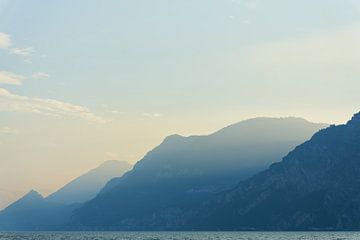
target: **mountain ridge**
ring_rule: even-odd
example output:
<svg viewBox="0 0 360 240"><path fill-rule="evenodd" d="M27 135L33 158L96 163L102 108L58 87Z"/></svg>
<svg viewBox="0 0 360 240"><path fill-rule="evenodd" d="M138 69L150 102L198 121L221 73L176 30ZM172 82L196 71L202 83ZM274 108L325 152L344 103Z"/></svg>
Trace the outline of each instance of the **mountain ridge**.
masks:
<svg viewBox="0 0 360 240"><path fill-rule="evenodd" d="M228 230L350 230L360 230L360 207L360 181L358 177L360 173L360 113L356 113L345 125L333 125L316 133L311 139L298 146L285 157L282 162L272 164L269 169L257 174L253 177L240 183L237 187L204 204L185 228L195 227L199 229L213 230L217 229Z"/></svg>
<svg viewBox="0 0 360 240"><path fill-rule="evenodd" d="M55 192L47 197L43 197L41 194L34 190L30 191L22 197L1 211L0 212L0 230L21 230L26 231L39 230L60 230L69 219L73 210L77 209L85 201L89 200L96 195L105 184L109 180L115 175L120 176L131 168L131 165L124 161L118 161L112 160L105 162L99 166L83 174Z"/></svg>
<svg viewBox="0 0 360 240"><path fill-rule="evenodd" d="M59 203L65 204L82 203L96 196L96 195L105 185L109 180L115 177L123 175L126 172L131 169L132 165L125 161L109 160L104 162L97 167L88 171L80 176L74 179L53 193L46 197L47 200Z"/></svg>
<svg viewBox="0 0 360 240"><path fill-rule="evenodd" d="M122 177L114 179L108 183L96 198L88 202L82 207L76 210L71 223L67 226L71 229L134 230L152 230L167 229L174 225L179 225L184 220L180 213L213 194L235 186L237 182L265 168L276 160L278 160L296 145L311 137L314 132L326 125L312 123L292 118L263 118L249 120L232 127L236 127L236 131L228 131L228 127L208 135L183 137L179 135L172 135L165 138L160 145L149 151L143 159L136 163L133 169Z"/></svg>

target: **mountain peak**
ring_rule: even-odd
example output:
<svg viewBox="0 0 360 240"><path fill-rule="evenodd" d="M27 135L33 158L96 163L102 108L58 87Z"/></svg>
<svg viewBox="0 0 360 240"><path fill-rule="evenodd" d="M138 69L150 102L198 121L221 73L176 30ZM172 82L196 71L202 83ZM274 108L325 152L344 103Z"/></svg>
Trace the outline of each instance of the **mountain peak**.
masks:
<svg viewBox="0 0 360 240"><path fill-rule="evenodd" d="M24 197L39 198L41 198L42 200L43 197L40 193L34 190L30 190Z"/></svg>
<svg viewBox="0 0 360 240"><path fill-rule="evenodd" d="M21 198L22 201L27 200L25 201L30 201L43 200L44 199L42 195L38 192L34 190L30 190L28 193Z"/></svg>
<svg viewBox="0 0 360 240"><path fill-rule="evenodd" d="M42 195L36 191L35 190L31 190L21 198L13 203L7 207L7 209L13 207L23 206L29 204L40 202L42 202L44 199Z"/></svg>
<svg viewBox="0 0 360 240"><path fill-rule="evenodd" d="M180 140L184 138L184 137L178 134L173 134L168 136L164 139L163 143L164 142L171 142Z"/></svg>

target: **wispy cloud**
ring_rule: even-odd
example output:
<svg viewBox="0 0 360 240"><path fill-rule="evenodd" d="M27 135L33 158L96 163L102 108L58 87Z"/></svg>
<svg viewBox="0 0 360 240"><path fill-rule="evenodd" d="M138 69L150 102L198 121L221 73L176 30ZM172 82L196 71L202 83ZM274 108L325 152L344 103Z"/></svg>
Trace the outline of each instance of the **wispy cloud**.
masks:
<svg viewBox="0 0 360 240"><path fill-rule="evenodd" d="M19 133L20 132L16 129L8 127L0 127L0 134L5 134L14 135Z"/></svg>
<svg viewBox="0 0 360 240"><path fill-rule="evenodd" d="M21 75L15 74L11 72L4 71L0 71L0 84L18 85L21 85L24 80L25 80L25 77Z"/></svg>
<svg viewBox="0 0 360 240"><path fill-rule="evenodd" d="M159 113L143 113L142 115L145 117L148 117L155 118L163 116Z"/></svg>
<svg viewBox="0 0 360 240"><path fill-rule="evenodd" d="M116 114L123 114L123 112L116 110L108 110L109 113Z"/></svg>
<svg viewBox="0 0 360 240"><path fill-rule="evenodd" d="M123 114L124 112L119 111L115 109L111 109L108 104L101 104L101 107L107 112L113 114Z"/></svg>
<svg viewBox="0 0 360 240"><path fill-rule="evenodd" d="M6 48L10 47L11 43L11 40L10 35L6 34L7 33L0 32L0 48Z"/></svg>
<svg viewBox="0 0 360 240"><path fill-rule="evenodd" d="M47 99L35 97L31 97L19 95L14 94L5 89L0 88L0 111L7 112L14 112L33 113L42 114L60 117L64 117L69 116L81 118L86 120L90 122L99 123L105 123L109 122L109 120L95 114L85 107L52 99Z"/></svg>
<svg viewBox="0 0 360 240"><path fill-rule="evenodd" d="M30 47L26 48L11 48L9 51L10 54L18 55L23 56L27 56L35 52L34 48Z"/></svg>
<svg viewBox="0 0 360 240"><path fill-rule="evenodd" d="M35 72L37 73L33 73L31 77L35 79L48 78L50 75L46 73L42 72Z"/></svg>

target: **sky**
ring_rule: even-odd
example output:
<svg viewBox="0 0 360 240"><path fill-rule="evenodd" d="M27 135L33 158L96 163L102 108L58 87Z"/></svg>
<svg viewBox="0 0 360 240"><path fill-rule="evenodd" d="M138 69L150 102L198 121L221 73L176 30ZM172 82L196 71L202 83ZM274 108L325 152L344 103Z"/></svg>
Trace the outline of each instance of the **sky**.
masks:
<svg viewBox="0 0 360 240"><path fill-rule="evenodd" d="M279 117L296 116L315 122L343 124L356 112L360 111L360 0L304 0L300 1L278 0L82 0L73 1L67 0L0 0L0 209L29 190L35 189L46 196L77 176L107 160L124 160L134 164L168 135L176 133L182 135L207 134L233 123L259 116Z"/></svg>

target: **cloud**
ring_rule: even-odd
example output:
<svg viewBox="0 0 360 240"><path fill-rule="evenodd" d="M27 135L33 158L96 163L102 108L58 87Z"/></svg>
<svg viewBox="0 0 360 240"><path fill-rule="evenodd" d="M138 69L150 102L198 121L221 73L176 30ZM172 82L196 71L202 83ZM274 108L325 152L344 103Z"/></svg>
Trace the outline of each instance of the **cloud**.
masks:
<svg viewBox="0 0 360 240"><path fill-rule="evenodd" d="M10 47L11 43L11 40L10 35L9 35L5 33L0 32L0 48L6 48Z"/></svg>
<svg viewBox="0 0 360 240"><path fill-rule="evenodd" d="M119 111L115 109L110 109L109 105L107 104L101 104L101 107L107 112L113 114L123 114L124 112Z"/></svg>
<svg viewBox="0 0 360 240"><path fill-rule="evenodd" d="M142 115L146 117L157 118L157 117L161 117L162 115L159 113L143 113Z"/></svg>
<svg viewBox="0 0 360 240"><path fill-rule="evenodd" d="M11 54L23 56L27 56L35 52L35 50L31 47L27 47L29 48L14 48L10 49L9 53Z"/></svg>
<svg viewBox="0 0 360 240"><path fill-rule="evenodd" d="M108 110L109 113L116 114L122 114L125 113L117 110L116 110Z"/></svg>
<svg viewBox="0 0 360 240"><path fill-rule="evenodd" d="M21 85L23 81L24 79L25 81L25 77L20 75L15 74L10 72L4 71L0 71L0 84L18 85Z"/></svg>
<svg viewBox="0 0 360 240"><path fill-rule="evenodd" d="M0 134L4 134L13 135L18 134L18 130L16 129L15 129L8 127L0 127Z"/></svg>
<svg viewBox="0 0 360 240"><path fill-rule="evenodd" d="M50 75L46 73L42 72L37 72L32 74L32 78L37 79L46 78L50 77Z"/></svg>
<svg viewBox="0 0 360 240"><path fill-rule="evenodd" d="M52 99L47 99L35 97L31 97L19 95L14 94L5 89L0 88L0 111L5 112L14 112L33 113L42 114L59 117L64 117L68 116L80 118L84 119L90 122L99 123L106 123L110 121L91 112L88 108L81 106Z"/></svg>

